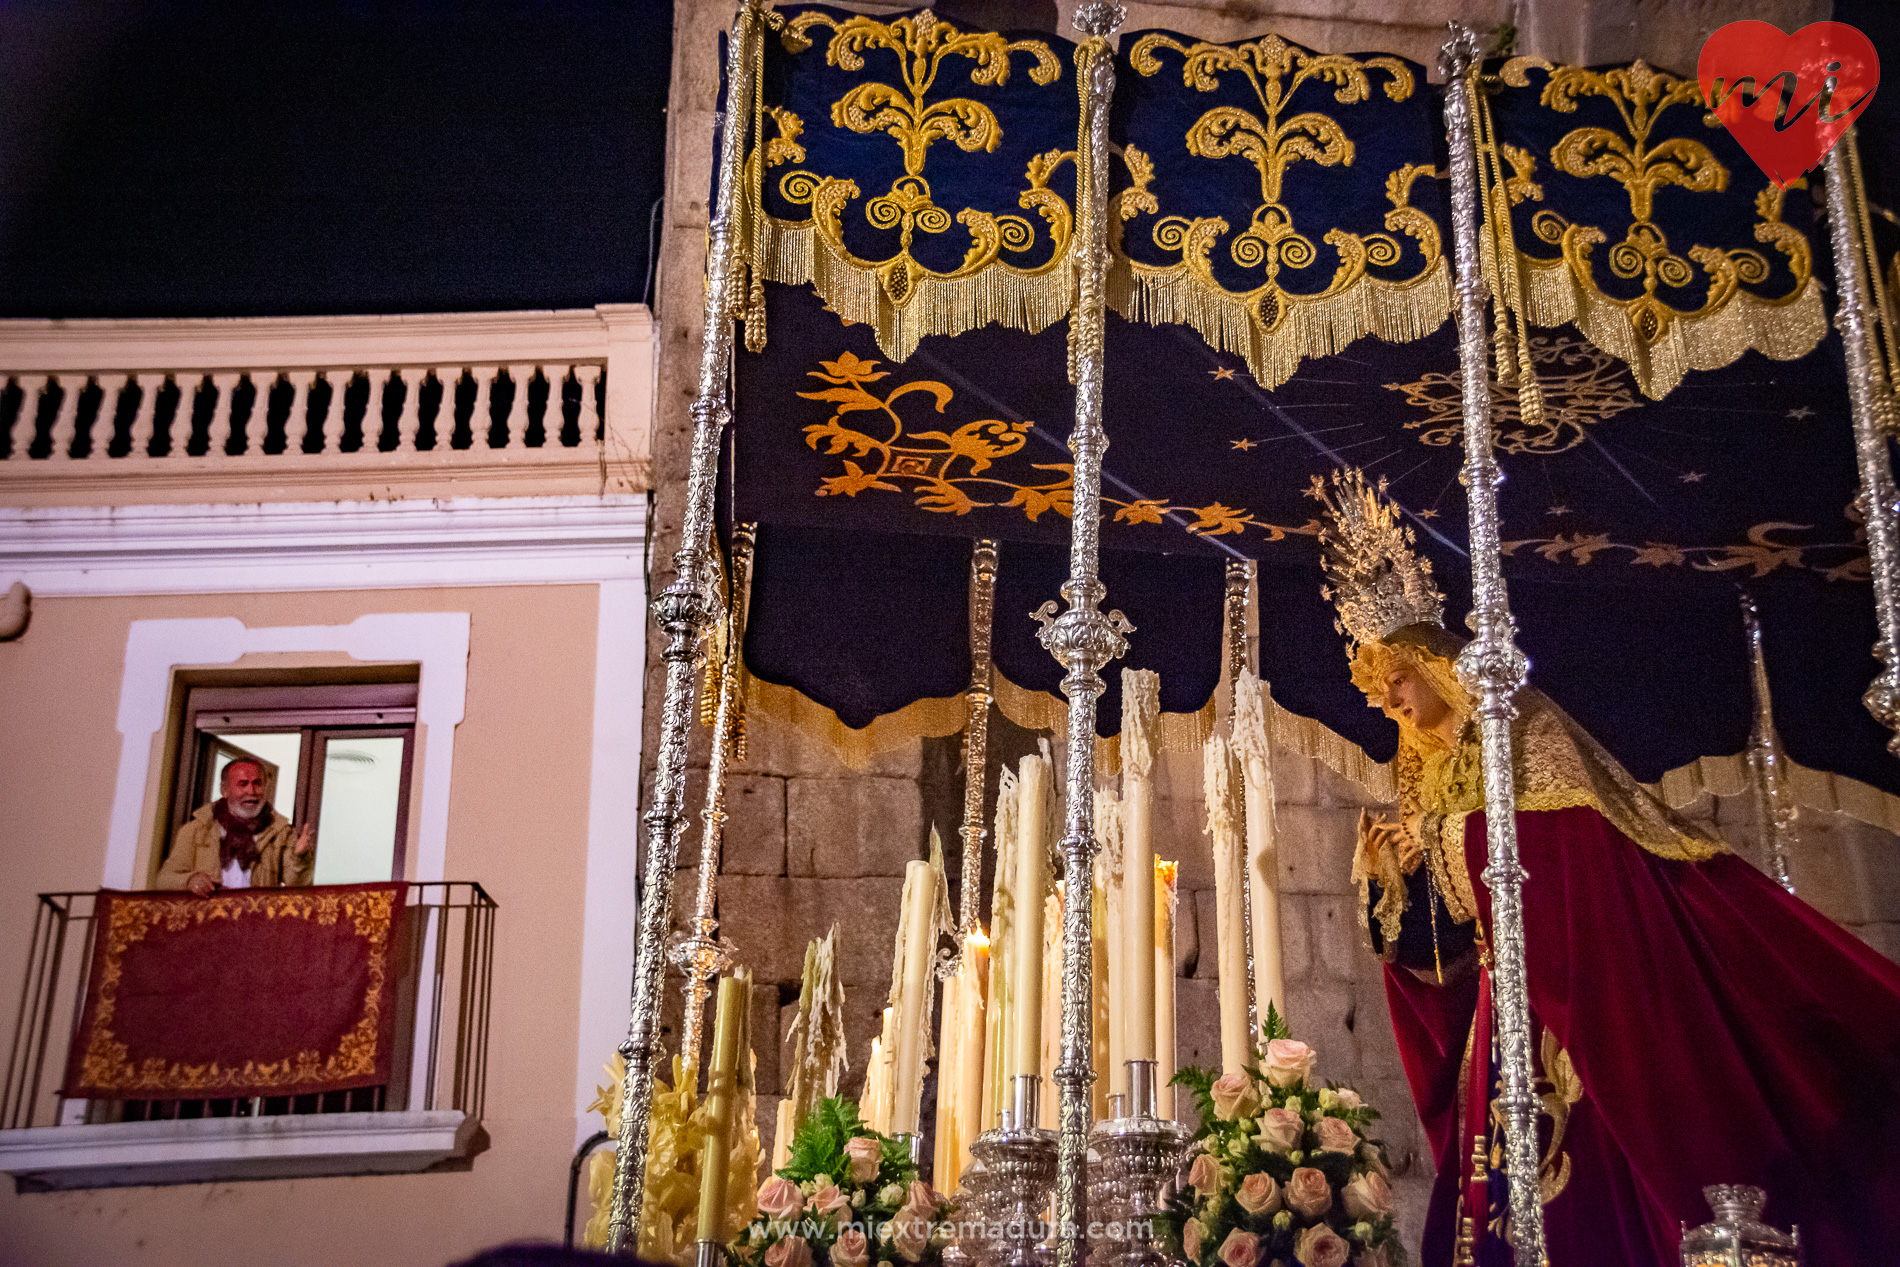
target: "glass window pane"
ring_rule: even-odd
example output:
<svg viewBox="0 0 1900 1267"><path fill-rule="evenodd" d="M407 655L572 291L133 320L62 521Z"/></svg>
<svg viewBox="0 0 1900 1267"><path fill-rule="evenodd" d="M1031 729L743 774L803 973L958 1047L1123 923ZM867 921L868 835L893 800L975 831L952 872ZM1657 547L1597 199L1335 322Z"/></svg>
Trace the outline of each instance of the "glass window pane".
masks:
<svg viewBox="0 0 1900 1267"><path fill-rule="evenodd" d="M218 734L218 738L224 744L255 756L277 767L277 776L272 798L272 808L284 818L294 820L302 731L295 730L279 733ZM215 756L211 787L213 800L219 796L223 771L233 757L229 752L220 749Z"/></svg>
<svg viewBox="0 0 1900 1267"><path fill-rule="evenodd" d="M318 884L358 883L391 879L404 745L401 735L359 738L332 737L327 743L321 795L314 882Z"/></svg>

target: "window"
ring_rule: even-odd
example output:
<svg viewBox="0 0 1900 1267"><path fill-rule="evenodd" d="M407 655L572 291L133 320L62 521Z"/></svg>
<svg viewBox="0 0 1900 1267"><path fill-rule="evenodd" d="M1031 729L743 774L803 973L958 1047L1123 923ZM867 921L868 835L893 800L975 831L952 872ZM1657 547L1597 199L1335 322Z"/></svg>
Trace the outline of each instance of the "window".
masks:
<svg viewBox="0 0 1900 1267"><path fill-rule="evenodd" d="M401 878L403 873L418 687L414 682L291 686L192 686L187 689L167 850L177 831L200 808L217 798L224 767L239 757L262 762L273 810L294 823L311 822L316 832L314 884L356 883Z"/></svg>

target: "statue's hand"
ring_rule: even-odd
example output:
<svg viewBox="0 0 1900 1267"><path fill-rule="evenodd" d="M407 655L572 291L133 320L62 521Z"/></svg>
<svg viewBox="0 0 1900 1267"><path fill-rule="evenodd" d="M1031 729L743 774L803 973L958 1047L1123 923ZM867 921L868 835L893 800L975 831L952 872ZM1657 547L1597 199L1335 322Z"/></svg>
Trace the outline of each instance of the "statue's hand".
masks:
<svg viewBox="0 0 1900 1267"><path fill-rule="evenodd" d="M1410 874L1416 869L1423 857L1423 847L1418 832L1412 824L1374 817L1369 810L1362 809L1359 822L1359 833L1363 848L1368 856L1375 859L1389 850L1404 874Z"/></svg>

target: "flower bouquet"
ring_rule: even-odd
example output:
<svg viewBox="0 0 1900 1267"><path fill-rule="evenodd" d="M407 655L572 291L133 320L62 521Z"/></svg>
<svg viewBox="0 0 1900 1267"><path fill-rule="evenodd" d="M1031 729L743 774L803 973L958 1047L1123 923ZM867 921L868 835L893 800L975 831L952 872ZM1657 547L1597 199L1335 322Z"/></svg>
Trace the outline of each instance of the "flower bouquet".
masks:
<svg viewBox="0 0 1900 1267"><path fill-rule="evenodd" d="M918 1169L902 1143L874 1132L863 1123L853 1102L834 1096L821 1101L794 1135L788 1162L757 1190L758 1215L734 1240L730 1250L735 1259L764 1267L869 1267L874 1263L937 1265L950 1236L951 1203L918 1178Z"/></svg>
<svg viewBox="0 0 1900 1267"><path fill-rule="evenodd" d="M1366 1134L1378 1113L1349 1088L1310 1086L1316 1052L1292 1038L1275 1010L1269 1006L1264 1054L1244 1072L1215 1077L1209 1069L1185 1068L1173 1080L1195 1094L1201 1116L1186 1187L1173 1197L1163 1218L1184 1259L1195 1267L1400 1267L1406 1260L1396 1227L1383 1145Z"/></svg>

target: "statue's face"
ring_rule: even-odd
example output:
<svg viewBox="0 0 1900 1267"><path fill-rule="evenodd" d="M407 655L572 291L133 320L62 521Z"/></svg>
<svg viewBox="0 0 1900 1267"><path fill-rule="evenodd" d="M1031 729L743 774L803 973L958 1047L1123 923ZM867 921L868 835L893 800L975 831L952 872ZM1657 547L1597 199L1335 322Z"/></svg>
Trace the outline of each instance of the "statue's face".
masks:
<svg viewBox="0 0 1900 1267"><path fill-rule="evenodd" d="M1387 709L1406 723L1423 731L1441 732L1451 715L1450 707L1434 690L1415 665L1408 660L1395 660L1386 677L1385 685Z"/></svg>

